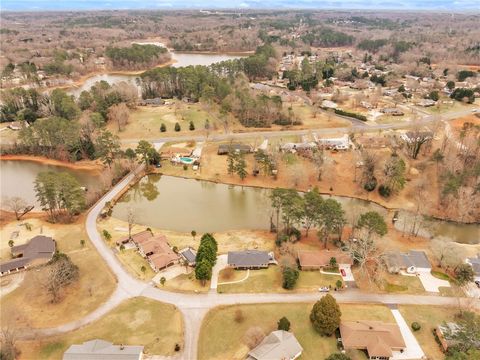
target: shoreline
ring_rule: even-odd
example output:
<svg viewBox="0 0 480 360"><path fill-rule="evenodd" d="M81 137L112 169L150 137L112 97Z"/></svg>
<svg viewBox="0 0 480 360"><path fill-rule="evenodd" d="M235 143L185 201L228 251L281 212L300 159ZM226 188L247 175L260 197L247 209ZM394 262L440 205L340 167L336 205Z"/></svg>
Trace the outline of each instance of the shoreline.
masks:
<svg viewBox="0 0 480 360"><path fill-rule="evenodd" d="M63 161L48 158L43 156L23 155L2 155L0 158L0 165L2 161L21 161L41 163L41 164L67 168L75 170L95 172L99 173L103 169L103 165L102 165L96 161L86 160L79 162L75 163L71 163Z"/></svg>

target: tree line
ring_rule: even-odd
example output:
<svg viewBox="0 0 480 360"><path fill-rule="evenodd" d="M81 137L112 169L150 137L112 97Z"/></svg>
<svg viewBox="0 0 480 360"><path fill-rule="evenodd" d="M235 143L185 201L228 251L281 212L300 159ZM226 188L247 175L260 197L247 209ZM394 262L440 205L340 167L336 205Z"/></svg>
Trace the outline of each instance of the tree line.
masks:
<svg viewBox="0 0 480 360"><path fill-rule="evenodd" d="M108 47L105 52L106 56L112 61L112 65L116 68L127 69L143 69L147 67L154 66L160 63L167 61L170 57L166 48L150 44L134 44L129 47Z"/></svg>

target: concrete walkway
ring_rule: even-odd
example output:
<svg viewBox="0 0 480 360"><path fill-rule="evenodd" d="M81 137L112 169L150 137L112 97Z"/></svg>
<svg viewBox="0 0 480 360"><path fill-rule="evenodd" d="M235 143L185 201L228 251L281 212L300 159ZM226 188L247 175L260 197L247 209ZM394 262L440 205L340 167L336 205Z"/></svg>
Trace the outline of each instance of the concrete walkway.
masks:
<svg viewBox="0 0 480 360"><path fill-rule="evenodd" d="M227 267L227 262L228 258L227 254L223 254L217 257L217 261L215 265L212 270L212 274L211 283L210 289L216 290L218 285L218 281L219 273L222 270Z"/></svg>
<svg viewBox="0 0 480 360"><path fill-rule="evenodd" d="M401 333L406 345L406 349L402 352L394 352L392 359L395 360L417 360L424 359L425 355L409 326L406 322L398 309L390 309L400 329Z"/></svg>
<svg viewBox="0 0 480 360"><path fill-rule="evenodd" d="M247 273L246 273L245 277L239 280L227 282L223 282L218 284L219 285L225 285L239 283L243 282L249 278L250 270L251 269L247 269Z"/></svg>

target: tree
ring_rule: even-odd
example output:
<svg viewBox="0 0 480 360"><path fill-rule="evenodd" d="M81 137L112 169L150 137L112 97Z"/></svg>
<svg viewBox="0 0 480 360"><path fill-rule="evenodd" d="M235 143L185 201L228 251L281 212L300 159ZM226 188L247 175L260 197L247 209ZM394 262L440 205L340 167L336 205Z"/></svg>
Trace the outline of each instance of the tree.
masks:
<svg viewBox="0 0 480 360"><path fill-rule="evenodd" d="M402 189L405 185L406 181L405 174L406 170L406 166L404 160L399 157L398 155L394 154L390 158L385 165L384 172L387 181L387 185L392 191L396 192Z"/></svg>
<svg viewBox="0 0 480 360"><path fill-rule="evenodd" d="M314 304L310 316L310 320L314 328L320 335L325 336L331 336L340 325L341 312L339 306L336 301L334 297L329 294L327 294Z"/></svg>
<svg viewBox="0 0 480 360"><path fill-rule="evenodd" d="M47 271L47 275L42 284L44 288L49 294L51 297L51 302L55 303L59 301L62 290L79 279L79 269L66 254L57 252L48 263Z"/></svg>
<svg viewBox="0 0 480 360"><path fill-rule="evenodd" d="M166 126L163 122L160 127L160 132L166 132L167 128L166 130Z"/></svg>
<svg viewBox="0 0 480 360"><path fill-rule="evenodd" d="M233 174L235 171L235 167L237 156L237 155L235 152L231 151L230 150L227 156L227 171L229 175L233 175Z"/></svg>
<svg viewBox="0 0 480 360"><path fill-rule="evenodd" d="M282 317L277 323L277 330L289 331L291 326L290 322L286 317Z"/></svg>
<svg viewBox="0 0 480 360"><path fill-rule="evenodd" d="M20 220L24 215L33 210L34 206L32 205L29 206L26 201L22 198L17 196L12 196L14 197L6 197L3 201L3 203L7 209L15 213L16 220Z"/></svg>
<svg viewBox="0 0 480 360"><path fill-rule="evenodd" d="M463 263L459 265L458 265L456 269L455 270L455 275L456 279L461 286L462 286L474 281L475 274L473 269L471 265L469 264Z"/></svg>
<svg viewBox="0 0 480 360"><path fill-rule="evenodd" d="M211 279L212 273L212 266L210 262L206 259L202 259L199 263L197 262L195 269L195 277L196 279L201 281L203 287L205 285L206 281Z"/></svg>
<svg viewBox="0 0 480 360"><path fill-rule="evenodd" d="M14 241L13 240L9 240L8 243L8 245L11 249L14 245Z"/></svg>
<svg viewBox="0 0 480 360"><path fill-rule="evenodd" d="M306 230L305 235L307 238L309 231L310 227L318 223L319 217L322 207L323 199L319 192L317 186L312 190L307 192L304 196L304 226Z"/></svg>
<svg viewBox="0 0 480 360"><path fill-rule="evenodd" d="M166 278L162 276L160 279L160 283L163 287L166 281Z"/></svg>
<svg viewBox="0 0 480 360"><path fill-rule="evenodd" d="M143 274L145 274L146 270L146 268L143 264L140 269Z"/></svg>
<svg viewBox="0 0 480 360"><path fill-rule="evenodd" d="M37 198L43 209L48 212L51 220L56 221L60 215L66 215L70 219L85 207L85 191L81 188L79 183L71 174L64 172L57 173L49 171L39 173L36 178L34 187Z"/></svg>
<svg viewBox="0 0 480 360"><path fill-rule="evenodd" d="M284 267L282 274L283 279L282 286L285 289L293 289L298 279L299 275L299 274L298 270L288 267Z"/></svg>
<svg viewBox="0 0 480 360"><path fill-rule="evenodd" d="M195 236L196 238L197 232L194 230L192 230L191 233L191 235L193 239L194 242L195 240Z"/></svg>
<svg viewBox="0 0 480 360"><path fill-rule="evenodd" d="M353 360L350 357L345 354L341 353L335 353L330 355L324 360Z"/></svg>
<svg viewBox="0 0 480 360"><path fill-rule="evenodd" d="M152 145L152 144L145 140L140 140L135 151L141 158L147 168L149 168L148 167L150 163L150 157L152 154L152 149L155 150Z"/></svg>
<svg viewBox="0 0 480 360"><path fill-rule="evenodd" d="M85 247L86 242L84 241L86 240L82 239L80 241L80 245L81 247Z"/></svg>
<svg viewBox="0 0 480 360"><path fill-rule="evenodd" d="M240 154L240 155L235 166L235 170L237 174L238 174L242 181L246 178L247 174L246 167L247 166L244 155L242 154Z"/></svg>
<svg viewBox="0 0 480 360"><path fill-rule="evenodd" d="M467 311L463 311L456 315L456 323L458 327L455 331L451 331L449 327L446 327L446 337L448 337L455 341L455 349L460 352L466 353L471 350L478 348L478 339L480 339L480 315L473 312Z"/></svg>
<svg viewBox="0 0 480 360"><path fill-rule="evenodd" d="M120 103L111 106L108 111L108 118L109 120L117 123L118 131L123 131L124 128L126 124L128 124L130 115L129 110L126 104L124 103Z"/></svg>
<svg viewBox="0 0 480 360"><path fill-rule="evenodd" d="M16 345L17 341L17 333L14 329L7 327L2 324L2 328L0 334L0 359L5 360L13 360L17 359L20 354L19 350Z"/></svg>
<svg viewBox="0 0 480 360"><path fill-rule="evenodd" d="M444 160L444 156L441 150L440 149L436 149L432 155L432 160L435 161L436 165L437 173L438 174L439 163L440 163Z"/></svg>
<svg viewBox="0 0 480 360"><path fill-rule="evenodd" d="M337 289L341 289L343 287L343 283L342 280L338 279L340 280L337 280L335 285Z"/></svg>
<svg viewBox="0 0 480 360"><path fill-rule="evenodd" d="M265 334L262 329L261 327L250 327L246 332L244 336L244 341L250 350L251 349L252 349L259 345L264 338L265 338Z"/></svg>
<svg viewBox="0 0 480 360"><path fill-rule="evenodd" d="M319 236L323 239L325 248L330 234L337 233L341 237L342 230L345 223L345 213L340 203L336 199L329 198L321 203L319 215L317 224L320 229L319 232Z"/></svg>
<svg viewBox="0 0 480 360"><path fill-rule="evenodd" d="M136 156L135 150L131 149L132 148L127 148L124 153L126 158L127 158L129 162L131 167L132 167L137 155Z"/></svg>
<svg viewBox="0 0 480 360"><path fill-rule="evenodd" d="M193 121L190 121L189 126L189 130L191 131L195 130L195 126Z"/></svg>
<svg viewBox="0 0 480 360"><path fill-rule="evenodd" d="M96 139L95 146L96 156L101 159L103 163L107 165L110 169L115 157L120 153L120 145L118 136L112 134L109 130L102 129ZM126 150L134 151L130 149Z"/></svg>
<svg viewBox="0 0 480 360"><path fill-rule="evenodd" d="M105 229L102 232L102 234L104 238L106 241L110 241L112 237L110 233Z"/></svg>
<svg viewBox="0 0 480 360"><path fill-rule="evenodd" d="M405 143L409 154L412 159L417 159L419 153L423 145L432 140L432 134L427 131L421 131L417 129L408 133L408 138Z"/></svg>
<svg viewBox="0 0 480 360"><path fill-rule="evenodd" d="M131 232L132 234L132 229L135 223L135 214L132 208L130 207L128 207L127 212L128 234L129 239L132 239Z"/></svg>
<svg viewBox="0 0 480 360"><path fill-rule="evenodd" d="M56 116L70 120L77 118L80 114L80 110L76 104L72 95L68 95L64 90L60 89L56 89L51 92L49 99L49 110L52 116Z"/></svg>
<svg viewBox="0 0 480 360"><path fill-rule="evenodd" d="M181 131L181 127L179 123L177 121L174 126L174 130L175 132L179 132Z"/></svg>
<svg viewBox="0 0 480 360"><path fill-rule="evenodd" d="M366 240L370 240L372 235L375 234L381 237L387 233L387 226L384 219L378 212L374 211L370 211L361 215L356 226L361 229L365 229L367 233L366 236Z"/></svg>

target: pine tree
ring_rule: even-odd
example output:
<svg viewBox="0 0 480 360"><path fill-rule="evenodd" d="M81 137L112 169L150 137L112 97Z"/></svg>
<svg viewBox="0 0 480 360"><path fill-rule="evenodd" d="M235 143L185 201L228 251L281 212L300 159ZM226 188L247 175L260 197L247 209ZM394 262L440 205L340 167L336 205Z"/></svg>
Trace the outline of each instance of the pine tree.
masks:
<svg viewBox="0 0 480 360"><path fill-rule="evenodd" d="M339 307L334 297L328 294L322 298L314 304L310 315L310 319L314 328L317 332L323 336L331 336L340 325L341 312Z"/></svg>

